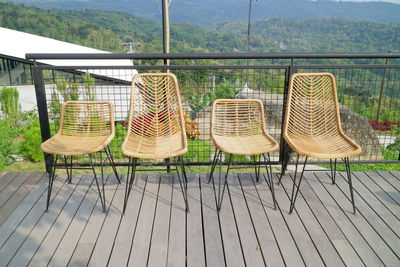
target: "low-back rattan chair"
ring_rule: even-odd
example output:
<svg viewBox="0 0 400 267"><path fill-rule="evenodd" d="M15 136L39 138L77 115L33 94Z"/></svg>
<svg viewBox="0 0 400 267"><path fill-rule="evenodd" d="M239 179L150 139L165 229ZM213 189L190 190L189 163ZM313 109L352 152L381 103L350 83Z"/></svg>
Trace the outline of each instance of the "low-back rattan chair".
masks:
<svg viewBox="0 0 400 267"><path fill-rule="evenodd" d="M73 156L89 155L91 170L92 168L104 213L105 211L105 198L103 172L103 160L102 151L104 150L106 154L106 158L112 167L118 181L120 181L114 162L111 151L108 145L114 137L115 133L114 116L114 109L111 102L101 101L67 101L62 106L60 125L58 131L53 137L42 143L40 147L43 152L57 156L52 162L51 171L49 177L48 194L47 198L46 211L48 210L56 168L66 169L68 181L71 184L72 174L72 169L87 169L84 167L73 167L72 160ZM100 152L102 191L100 189L91 153ZM64 164L56 164L60 156L64 156ZM68 163L68 157L70 157L70 161Z"/></svg>
<svg viewBox="0 0 400 267"><path fill-rule="evenodd" d="M138 158L154 160L173 158L179 181L186 207L186 211L188 211L187 193L187 178L182 158L182 154L187 153L188 147L185 126L177 79L173 73L148 73L146 74L138 74L133 77L130 104L128 129L127 134L122 146L122 150L123 154L129 157L128 177L126 181L125 196L123 210L123 214L125 212L132 185L135 178L135 174ZM183 186L178 167L176 157L179 158L181 170L183 175L184 184Z"/></svg>
<svg viewBox="0 0 400 267"><path fill-rule="evenodd" d="M291 150L298 154L296 162L296 170L293 182L293 187L291 196L289 214L293 211L294 206L303 176L308 157L330 159L332 184L335 184L336 168L336 159L342 159L345 163L353 208L353 213L355 213L355 207L350 168L349 157L357 155L361 153L361 147L344 134L341 126L339 108L335 80L334 76L329 73L298 73L292 75L289 85L286 112L283 133L284 138ZM300 155L305 156L303 167L297 187L296 184L297 169ZM280 181L288 163L286 160L283 165ZM334 168L332 171L332 160L335 159Z"/></svg>
<svg viewBox="0 0 400 267"><path fill-rule="evenodd" d="M279 147L278 143L267 133L265 123L264 107L262 101L254 99L219 99L214 102L212 107L210 132L212 141L215 147L216 147L212 166L208 182L213 178L213 174L218 161L220 164L219 183L217 205L217 211L220 211L233 154L252 156L254 161L256 180L259 181L261 160L262 155L267 174L266 181L271 191L275 210L276 204L272 174L272 169L270 163L270 152L277 150ZM221 174L222 152L229 154L228 165L221 192Z"/></svg>

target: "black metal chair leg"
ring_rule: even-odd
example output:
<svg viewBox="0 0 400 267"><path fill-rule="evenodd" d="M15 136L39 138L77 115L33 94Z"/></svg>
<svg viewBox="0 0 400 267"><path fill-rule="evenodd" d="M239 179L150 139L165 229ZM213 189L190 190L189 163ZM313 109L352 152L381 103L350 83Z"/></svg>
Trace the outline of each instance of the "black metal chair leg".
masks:
<svg viewBox="0 0 400 267"><path fill-rule="evenodd" d="M272 174L272 170L270 158L270 154L268 152L268 160L267 159L265 155L266 154L262 154L264 159L264 164L266 168L267 176L268 180L266 180L269 187L271 191L272 196L274 205L274 210L276 210L276 200L274 190L273 178ZM268 171L268 166L269 164L269 169ZM268 161L268 164L267 163Z"/></svg>
<svg viewBox="0 0 400 267"><path fill-rule="evenodd" d="M103 194L102 194L98 181L95 169L91 155L89 153L90 164L92 168L94 175L94 180L95 180L98 191L104 213L106 211L105 204L105 199L103 199L104 193L104 182L102 183L103 185Z"/></svg>
<svg viewBox="0 0 400 267"><path fill-rule="evenodd" d="M174 159L173 157L175 165L178 178L182 192L183 198L185 202L185 208L186 212L189 212L189 208L187 196L187 177L185 169L182 158L182 156L179 156L180 166L181 164L181 169L183 177L183 182L181 179L176 160L175 156ZM182 186L182 182L184 183Z"/></svg>
<svg viewBox="0 0 400 267"><path fill-rule="evenodd" d="M335 184L336 173L337 159L335 159L334 163L334 167L333 169L332 163L332 159L330 159L330 163L331 173L332 184Z"/></svg>
<svg viewBox="0 0 400 267"><path fill-rule="evenodd" d="M291 202L290 205L289 214L291 214L292 213L299 190L305 169L308 157L306 156L302 171L299 180L299 182L296 189L296 180L298 163L300 155L298 155L296 162L296 166L295 175L293 183L292 193L290 201Z"/></svg>
<svg viewBox="0 0 400 267"><path fill-rule="evenodd" d="M284 159L282 162L282 168L280 176L278 180L278 184L280 184L281 180L284 175L287 168L288 163L289 163L290 158L290 154L287 160Z"/></svg>
<svg viewBox="0 0 400 267"><path fill-rule="evenodd" d="M71 158L70 169L68 168L67 157L68 156L63 156L64 158L65 167L67 174L67 180L70 185L72 182L72 155Z"/></svg>
<svg viewBox="0 0 400 267"><path fill-rule="evenodd" d="M222 160L222 152L220 155L220 164L219 181L218 194L217 207L217 211L219 212L221 208L223 199L224 193L226 186L227 182L227 178L228 176L232 158L232 154L229 154L229 160L226 174L225 175L222 192L221 194L221 178Z"/></svg>
<svg viewBox="0 0 400 267"><path fill-rule="evenodd" d="M109 146L107 144L107 147L105 149L106 155L109 160L114 173L117 179L119 184L121 183L117 170L115 164L111 151Z"/></svg>
<svg viewBox="0 0 400 267"><path fill-rule="evenodd" d="M258 166L257 165L256 159L256 155L251 156L253 157L253 160L255 168L256 181L259 182L260 172L260 164L261 154L259 155Z"/></svg>
<svg viewBox="0 0 400 267"><path fill-rule="evenodd" d="M126 181L125 194L124 199L123 214L125 214L126 209L128 200L129 198L133 182L135 178L135 174L136 168L137 158L133 158L133 164L132 162L132 158L129 158L128 175L127 176ZM130 171L129 170L131 168L132 168L130 178L129 175Z"/></svg>
<svg viewBox="0 0 400 267"><path fill-rule="evenodd" d="M350 192L351 200L353 207L353 214L357 213L356 212L354 197L353 190L351 174L350 167L349 159L347 158L345 158L344 161L345 161L347 176L348 176L348 180Z"/></svg>
<svg viewBox="0 0 400 267"><path fill-rule="evenodd" d="M214 158L212 163L212 167L210 173L209 178L207 183L210 183L211 179L212 179L215 168L217 162L218 156L219 158L219 153L220 153L222 152L217 150L219 149L215 148Z"/></svg>
<svg viewBox="0 0 400 267"><path fill-rule="evenodd" d="M58 155L56 155L56 158L54 162L53 161L53 166L51 166L51 173L49 175L48 195L47 196L46 209L45 211L47 212L49 207L51 194L54 180L55 177L56 163L57 165Z"/></svg>

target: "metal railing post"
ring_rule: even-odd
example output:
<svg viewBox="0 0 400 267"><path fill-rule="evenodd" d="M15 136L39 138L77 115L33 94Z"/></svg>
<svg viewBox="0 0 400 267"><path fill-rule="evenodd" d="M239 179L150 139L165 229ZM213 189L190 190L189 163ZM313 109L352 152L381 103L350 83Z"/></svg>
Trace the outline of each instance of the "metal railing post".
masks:
<svg viewBox="0 0 400 267"><path fill-rule="evenodd" d="M45 88L43 76L43 70L39 69L35 60L33 67L33 76L35 88L36 99L38 110L39 119L42 139L43 142L47 140L51 137L47 107ZM45 153L44 154L46 168L46 172L50 174L51 170L52 163L54 160L53 155Z"/></svg>
<svg viewBox="0 0 400 267"><path fill-rule="evenodd" d="M286 170L287 164L289 160L291 151L289 147L284 139L283 134L284 123L286 114L287 96L288 94L289 82L291 75L298 72L298 67L294 65L293 59L292 58L291 63L286 70L285 74L284 93L283 98L282 113L281 128L280 149L279 157L279 161L282 165L282 173L284 174Z"/></svg>

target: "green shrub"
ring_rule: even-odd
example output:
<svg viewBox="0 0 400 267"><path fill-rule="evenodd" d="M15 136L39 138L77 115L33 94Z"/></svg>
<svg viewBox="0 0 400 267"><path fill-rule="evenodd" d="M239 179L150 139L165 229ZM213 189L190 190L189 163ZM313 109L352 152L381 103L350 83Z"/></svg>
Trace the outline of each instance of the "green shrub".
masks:
<svg viewBox="0 0 400 267"><path fill-rule="evenodd" d="M42 142L41 132L40 128L40 124L38 119L36 119L33 124L29 127L28 128L23 136L24 140L25 139L22 143L22 145L21 149L24 156L29 159L36 162L39 162L44 160L44 155L42 151L40 150L40 146Z"/></svg>
<svg viewBox="0 0 400 267"><path fill-rule="evenodd" d="M0 96L1 110L4 117L4 118L12 120L14 123L10 124L10 127L13 128L17 126L17 122L20 120L21 114L21 106L19 102L19 93L15 87L9 87L3 86L3 87L0 92Z"/></svg>
<svg viewBox="0 0 400 267"><path fill-rule="evenodd" d="M1 135L0 142L0 170L2 170L5 166L9 164L13 161L11 157L13 153L13 132L11 128L10 127L10 121L7 119L1 119L0 122L0 132L2 136Z"/></svg>

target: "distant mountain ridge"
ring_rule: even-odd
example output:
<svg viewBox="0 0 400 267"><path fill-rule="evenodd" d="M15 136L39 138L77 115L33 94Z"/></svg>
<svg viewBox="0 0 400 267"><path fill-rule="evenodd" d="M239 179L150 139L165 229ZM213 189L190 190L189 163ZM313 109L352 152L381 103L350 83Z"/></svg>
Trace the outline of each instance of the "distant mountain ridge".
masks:
<svg viewBox="0 0 400 267"><path fill-rule="evenodd" d="M276 17L281 17L299 19L313 18L336 17L357 20L369 20L381 22L391 22L400 23L400 4L384 2L348 2L324 0L261 0L257 1L253 1L252 20L258 20ZM187 22L204 26L209 26L217 22L237 20L247 21L248 11L248 0L172 0L170 7L170 14L171 22L175 23L182 22ZM75 9L89 8L90 9L96 8L111 11L121 11L129 13L139 17L148 19L159 22L161 21L160 7L162 0L67 0L11 0L11 2L36 6L42 8Z"/></svg>
<svg viewBox="0 0 400 267"><path fill-rule="evenodd" d="M113 12L96 9L88 10L61 10L57 9L47 10L15 4L0 2L0 26L11 29L17 30L112 52L127 52L121 44L129 40L143 45L134 47L135 52L142 52L157 53L162 52L162 24L139 18L123 12ZM255 52L375 52L400 51L400 24L392 23L381 23L370 21L356 21L339 18L318 18L301 20L282 18L273 18L253 22L250 41L250 50ZM242 21L229 21L216 24L206 29L198 25L187 23L171 23L171 53L194 52L247 52L247 23Z"/></svg>

